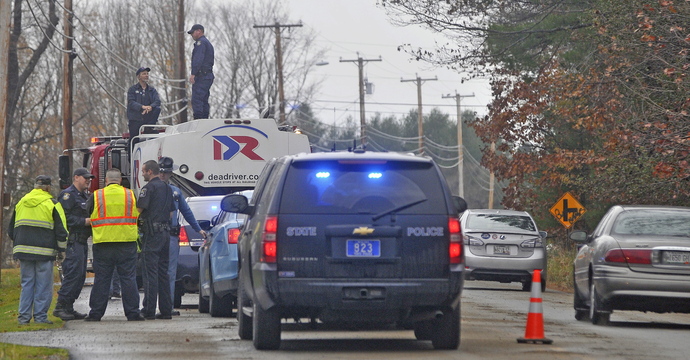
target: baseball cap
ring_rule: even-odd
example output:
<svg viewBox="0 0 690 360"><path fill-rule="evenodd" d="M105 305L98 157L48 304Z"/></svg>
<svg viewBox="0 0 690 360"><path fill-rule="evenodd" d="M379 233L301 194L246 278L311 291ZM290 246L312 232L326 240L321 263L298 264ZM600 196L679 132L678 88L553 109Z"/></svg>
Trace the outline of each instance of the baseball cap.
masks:
<svg viewBox="0 0 690 360"><path fill-rule="evenodd" d="M169 157L161 157L158 162L160 172L166 173L170 173L177 169L179 167L175 165L174 164L173 159Z"/></svg>
<svg viewBox="0 0 690 360"><path fill-rule="evenodd" d="M194 24L191 29L186 33L191 34L196 30L200 30L204 31L204 27L203 26L199 24Z"/></svg>
<svg viewBox="0 0 690 360"><path fill-rule="evenodd" d="M51 185L51 177L46 175L40 175L36 177L35 182L36 184L41 185Z"/></svg>
<svg viewBox="0 0 690 360"><path fill-rule="evenodd" d="M76 176L81 176L87 178L94 178L95 176L89 173L89 171L85 168L81 167L83 168L79 168L75 169L73 175Z"/></svg>
<svg viewBox="0 0 690 360"><path fill-rule="evenodd" d="M136 72L137 77L141 72L145 71L150 72L151 69L147 67L143 67L139 68Z"/></svg>

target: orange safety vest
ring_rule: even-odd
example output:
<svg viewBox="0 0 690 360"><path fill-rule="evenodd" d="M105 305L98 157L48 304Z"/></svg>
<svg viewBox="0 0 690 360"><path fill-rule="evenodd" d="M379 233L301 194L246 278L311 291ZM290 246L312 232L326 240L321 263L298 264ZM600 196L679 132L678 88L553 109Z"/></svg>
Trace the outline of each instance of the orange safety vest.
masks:
<svg viewBox="0 0 690 360"><path fill-rule="evenodd" d="M90 218L94 244L106 242L135 242L138 238L137 220L139 213L136 207L136 200L132 191L118 184L110 184L104 188L97 190L94 194L94 208Z"/></svg>

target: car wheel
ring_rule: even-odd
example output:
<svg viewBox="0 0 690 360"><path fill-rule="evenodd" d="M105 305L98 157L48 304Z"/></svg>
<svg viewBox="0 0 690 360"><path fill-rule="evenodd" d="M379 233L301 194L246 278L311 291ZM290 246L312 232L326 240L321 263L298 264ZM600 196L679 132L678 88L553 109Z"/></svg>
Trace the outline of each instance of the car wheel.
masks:
<svg viewBox="0 0 690 360"><path fill-rule="evenodd" d="M238 288L237 312L238 330L238 334L241 340L251 340L253 331L252 326L252 320L249 316L244 313L243 308L250 307L249 302L243 289L241 281Z"/></svg>
<svg viewBox="0 0 690 360"><path fill-rule="evenodd" d="M541 280L541 291L543 294L546 290L546 280L547 279L543 278Z"/></svg>
<svg viewBox="0 0 690 360"><path fill-rule="evenodd" d="M180 308L182 304L182 297L184 294L184 290L181 283L178 287L177 283L176 282L174 289L173 307L176 308Z"/></svg>
<svg viewBox="0 0 690 360"><path fill-rule="evenodd" d="M531 291L531 287L532 283L531 281L524 281L526 282L522 282L522 291Z"/></svg>
<svg viewBox="0 0 690 360"><path fill-rule="evenodd" d="M200 313L209 313L209 300L204 298L202 295L201 290L199 291L198 300L198 309Z"/></svg>
<svg viewBox="0 0 690 360"><path fill-rule="evenodd" d="M444 312L440 318L432 321L433 324L431 338L432 344L435 349L452 350L457 349L460 344L460 305L459 303L448 312Z"/></svg>
<svg viewBox="0 0 690 360"><path fill-rule="evenodd" d="M575 311L575 320L581 321L587 319L589 315L589 310L587 305L584 299L580 295L579 290L575 281L574 281L574 299L573 304Z"/></svg>
<svg viewBox="0 0 690 360"><path fill-rule="evenodd" d="M421 321L415 322L413 326L415 338L418 340L431 340L433 332L433 320L428 320L426 321Z"/></svg>
<svg viewBox="0 0 690 360"><path fill-rule="evenodd" d="M254 347L258 350L276 350L280 347L281 335L281 321L279 309L275 306L265 311L257 302L253 302L253 315L252 319L253 323L253 341Z"/></svg>
<svg viewBox="0 0 690 360"><path fill-rule="evenodd" d="M593 282L590 286L590 309L589 313L591 322L596 325L608 325L610 317L610 313L602 312L601 302L597 293L596 288Z"/></svg>
<svg viewBox="0 0 690 360"><path fill-rule="evenodd" d="M232 314L232 303L233 297L229 294L223 297L220 297L216 295L213 283L212 278L208 280L210 284L209 307L209 311L212 317L230 317Z"/></svg>

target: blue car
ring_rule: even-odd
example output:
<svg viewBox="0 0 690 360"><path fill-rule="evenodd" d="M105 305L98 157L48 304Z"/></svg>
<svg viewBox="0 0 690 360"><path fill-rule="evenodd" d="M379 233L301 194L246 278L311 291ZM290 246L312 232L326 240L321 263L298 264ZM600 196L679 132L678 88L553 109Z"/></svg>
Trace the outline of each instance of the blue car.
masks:
<svg viewBox="0 0 690 360"><path fill-rule="evenodd" d="M221 211L211 221L212 228L207 238L198 250L199 268L199 312L204 313L209 313L214 317L230 317L236 304L238 283L238 254L237 243L246 215ZM250 198L254 190L249 190L238 193Z"/></svg>
<svg viewBox="0 0 690 360"><path fill-rule="evenodd" d="M204 240L201 234L195 231L184 218L180 213L178 218L180 226L179 243L180 246L174 293L174 307L178 309L181 305L182 297L185 293L199 293L199 263L197 253ZM220 200L225 196L221 195L216 195L212 196L201 196L189 197L186 200L196 219L202 228L206 228L211 219L220 211Z"/></svg>

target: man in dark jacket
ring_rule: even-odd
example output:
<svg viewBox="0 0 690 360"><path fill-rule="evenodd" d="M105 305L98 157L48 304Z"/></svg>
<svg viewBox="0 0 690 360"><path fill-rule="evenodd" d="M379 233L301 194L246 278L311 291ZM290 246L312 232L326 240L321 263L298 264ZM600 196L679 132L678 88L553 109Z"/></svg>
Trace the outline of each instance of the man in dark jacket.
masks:
<svg viewBox="0 0 690 360"><path fill-rule="evenodd" d="M210 114L210 107L208 102L210 95L210 89L214 81L213 67L214 65L214 47L205 36L205 31L203 26L199 24L195 24L187 33L191 35L194 40L194 47L191 59L191 75L189 81L192 85L192 100L191 98L194 119L208 119Z"/></svg>
<svg viewBox="0 0 690 360"><path fill-rule="evenodd" d="M65 321L85 318L86 314L80 313L74 310L73 305L75 301L79 296L83 287L85 279L88 254L88 247L87 240L91 235L90 215L85 207L88 197L87 191L94 176L85 168L77 168L73 174L73 184L58 195L58 200L62 206L66 216L69 233L66 255L62 265L64 277L61 282L61 287L58 293L57 303L53 315Z"/></svg>
<svg viewBox="0 0 690 360"><path fill-rule="evenodd" d="M58 254L65 251L68 234L65 215L61 205L54 199L50 192L51 186L51 177L43 175L36 177L34 189L22 198L17 204L12 215L8 229L8 235L13 241L13 252L14 258L20 261L21 284L22 288L20 296L18 321L20 325L28 324L32 317L36 323L52 323L46 316L52 300L53 286L53 262Z"/></svg>
<svg viewBox="0 0 690 360"><path fill-rule="evenodd" d="M130 139L140 134L139 130L142 125L156 125L161 109L161 101L156 89L152 86L148 84L150 68L146 67L141 67L136 72L138 83L130 87L128 91L128 98L127 113Z"/></svg>

